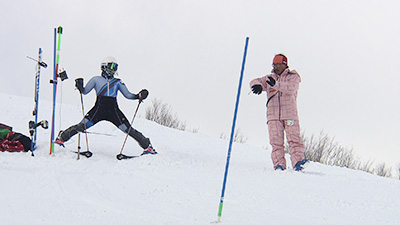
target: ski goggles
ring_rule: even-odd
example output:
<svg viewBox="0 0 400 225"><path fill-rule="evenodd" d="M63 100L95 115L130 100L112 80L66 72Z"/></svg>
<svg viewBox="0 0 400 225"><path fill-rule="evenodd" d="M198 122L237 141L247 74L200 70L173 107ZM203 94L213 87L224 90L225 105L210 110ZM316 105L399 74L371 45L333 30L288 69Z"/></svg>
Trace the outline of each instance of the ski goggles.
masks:
<svg viewBox="0 0 400 225"><path fill-rule="evenodd" d="M103 70L109 74L111 75L115 75L113 74L117 71L118 67L118 64L113 62L109 63L106 63L108 64L102 66L102 70Z"/></svg>
<svg viewBox="0 0 400 225"><path fill-rule="evenodd" d="M113 72L117 71L118 67L118 65L119 64L115 63L111 62L113 63L108 63L106 67L108 70Z"/></svg>

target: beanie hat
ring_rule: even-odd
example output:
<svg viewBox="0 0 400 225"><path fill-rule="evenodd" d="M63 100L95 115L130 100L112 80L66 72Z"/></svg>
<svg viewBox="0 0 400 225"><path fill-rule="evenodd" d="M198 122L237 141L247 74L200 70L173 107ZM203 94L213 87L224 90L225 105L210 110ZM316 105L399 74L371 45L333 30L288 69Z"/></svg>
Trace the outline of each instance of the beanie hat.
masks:
<svg viewBox="0 0 400 225"><path fill-rule="evenodd" d="M288 63L287 57L286 56L282 54L278 54L277 56L276 54L273 60L273 64L280 63L287 65Z"/></svg>

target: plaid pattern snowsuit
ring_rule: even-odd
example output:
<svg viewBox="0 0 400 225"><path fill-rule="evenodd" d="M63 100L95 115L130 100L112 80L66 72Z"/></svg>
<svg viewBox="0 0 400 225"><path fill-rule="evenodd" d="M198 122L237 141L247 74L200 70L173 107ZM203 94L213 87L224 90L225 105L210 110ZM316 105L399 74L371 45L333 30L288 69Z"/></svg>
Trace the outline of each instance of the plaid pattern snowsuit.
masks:
<svg viewBox="0 0 400 225"><path fill-rule="evenodd" d="M260 78L256 78L250 82L250 87L257 85L261 85L263 91L267 92L268 101L267 102L267 122L268 126L270 143L272 147L272 152L271 156L274 166L280 165L286 168L286 164L284 148L284 135L285 131L288 142L291 156L291 162L293 167L299 161L304 160L304 150L305 148L300 136L300 130L297 106L297 95L301 79L298 73L294 70L285 69L280 76L274 73ZM269 76L273 77L276 81L276 84L272 87L266 82Z"/></svg>

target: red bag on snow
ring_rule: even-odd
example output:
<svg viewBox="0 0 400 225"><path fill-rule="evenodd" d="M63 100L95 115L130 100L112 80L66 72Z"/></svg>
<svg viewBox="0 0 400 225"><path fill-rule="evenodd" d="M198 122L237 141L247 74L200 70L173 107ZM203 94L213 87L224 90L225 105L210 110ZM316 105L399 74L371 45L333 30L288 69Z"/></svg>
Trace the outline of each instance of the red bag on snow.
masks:
<svg viewBox="0 0 400 225"><path fill-rule="evenodd" d="M1 140L0 143L0 151L5 152L3 151L16 152L24 151L25 149L21 142L18 140L13 140L12 137L15 133L13 132L9 132L5 139Z"/></svg>
<svg viewBox="0 0 400 225"><path fill-rule="evenodd" d="M23 151L26 152L30 150L31 146L31 139L28 137L20 133L14 132L12 131L12 127L0 123L0 129L6 129L11 131L6 135L5 139L0 139L0 151L5 152L3 151L15 152L19 152Z"/></svg>
<svg viewBox="0 0 400 225"><path fill-rule="evenodd" d="M12 127L4 124L0 123L0 129L6 129L12 131Z"/></svg>

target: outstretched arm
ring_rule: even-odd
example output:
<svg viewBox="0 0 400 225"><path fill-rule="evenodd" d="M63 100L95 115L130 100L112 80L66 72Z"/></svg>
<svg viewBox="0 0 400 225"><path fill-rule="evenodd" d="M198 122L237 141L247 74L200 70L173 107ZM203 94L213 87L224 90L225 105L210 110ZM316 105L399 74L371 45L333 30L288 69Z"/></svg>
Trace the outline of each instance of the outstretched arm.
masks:
<svg viewBox="0 0 400 225"><path fill-rule="evenodd" d="M125 98L135 100L135 99L139 99L139 95L131 93L128 89L124 83L120 83L119 88L120 92L124 95Z"/></svg>

